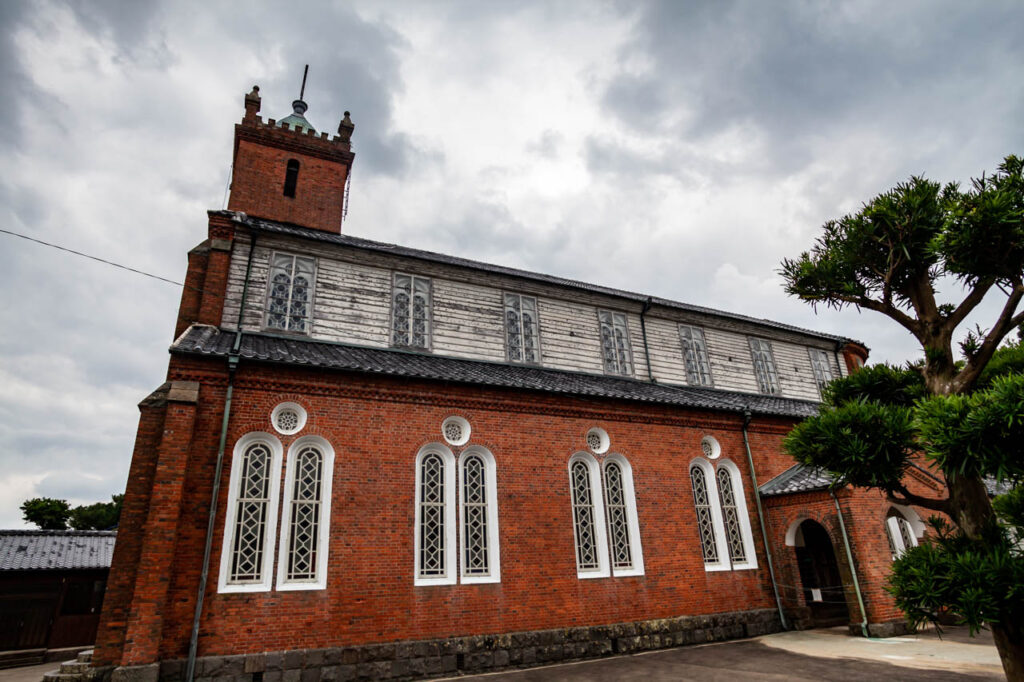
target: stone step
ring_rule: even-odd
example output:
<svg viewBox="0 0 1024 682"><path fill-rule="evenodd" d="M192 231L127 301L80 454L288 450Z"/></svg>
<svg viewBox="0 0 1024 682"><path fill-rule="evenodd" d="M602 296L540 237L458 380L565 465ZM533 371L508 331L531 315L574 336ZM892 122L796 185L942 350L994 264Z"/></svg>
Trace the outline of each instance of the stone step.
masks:
<svg viewBox="0 0 1024 682"><path fill-rule="evenodd" d="M91 649L86 651L80 652L77 656L77 662L88 663L92 661L93 651Z"/></svg>
<svg viewBox="0 0 1024 682"><path fill-rule="evenodd" d="M65 674L84 674L90 667L90 662L72 661L62 662L60 666L60 673Z"/></svg>
<svg viewBox="0 0 1024 682"><path fill-rule="evenodd" d="M81 682L85 677L81 674L66 674L56 670L44 674L42 678L43 682Z"/></svg>

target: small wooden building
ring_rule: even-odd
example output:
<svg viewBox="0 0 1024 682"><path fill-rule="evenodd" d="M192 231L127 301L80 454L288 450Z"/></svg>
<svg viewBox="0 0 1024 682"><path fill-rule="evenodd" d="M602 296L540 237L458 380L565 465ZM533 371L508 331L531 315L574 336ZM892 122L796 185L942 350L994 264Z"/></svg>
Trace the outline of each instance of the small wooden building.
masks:
<svg viewBox="0 0 1024 682"><path fill-rule="evenodd" d="M48 650L90 645L94 642L116 537L115 531L0 530L0 652L24 651L42 661Z"/></svg>

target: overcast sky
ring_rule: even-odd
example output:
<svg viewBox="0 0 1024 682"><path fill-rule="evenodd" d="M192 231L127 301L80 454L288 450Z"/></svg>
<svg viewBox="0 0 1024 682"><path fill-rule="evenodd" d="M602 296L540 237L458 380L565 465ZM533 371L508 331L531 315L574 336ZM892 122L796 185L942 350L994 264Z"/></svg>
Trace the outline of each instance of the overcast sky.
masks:
<svg viewBox="0 0 1024 682"><path fill-rule="evenodd" d="M1024 154L1024 6L1019 2L908 1L904 2L423 2L311 3L84 1L76 2L0 2L0 226L178 281L184 277L187 250L206 237L206 210L224 207L234 124L242 117L244 93L260 84L265 118L287 116L308 62L307 117L316 128L333 133L344 109L352 112L356 156L346 233L672 298L858 338L872 348L872 360L901 362L919 355L909 335L875 313L815 311L784 294L777 271L781 260L810 247L821 226L913 174L962 183L994 168L1009 153ZM22 527L19 503L36 495L66 498L76 505L101 500L124 489L141 399L163 382L180 288L0 233L0 527Z"/></svg>

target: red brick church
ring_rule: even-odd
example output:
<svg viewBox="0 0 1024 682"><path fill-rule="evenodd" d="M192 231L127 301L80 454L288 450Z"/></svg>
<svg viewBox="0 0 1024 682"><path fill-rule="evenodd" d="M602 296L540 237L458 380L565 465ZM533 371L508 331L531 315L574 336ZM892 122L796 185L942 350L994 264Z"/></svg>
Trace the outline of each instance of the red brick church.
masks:
<svg viewBox="0 0 1024 682"><path fill-rule="evenodd" d="M94 677L145 681L224 677L257 682L427 677L540 664L842 623L858 634L889 635L903 626L884 585L892 559L925 532L919 513L862 490L829 490L827 476L792 464L780 444L795 422L816 412L822 385L863 365L868 349L844 337L578 281L348 236L342 232L355 129L346 111L335 136L312 128L301 99L284 120L261 119L259 89L253 87L236 130L229 209L208 212L208 237L191 251L165 382L140 404L140 422L94 659ZM941 483L922 469L909 484L921 492L940 490Z"/></svg>

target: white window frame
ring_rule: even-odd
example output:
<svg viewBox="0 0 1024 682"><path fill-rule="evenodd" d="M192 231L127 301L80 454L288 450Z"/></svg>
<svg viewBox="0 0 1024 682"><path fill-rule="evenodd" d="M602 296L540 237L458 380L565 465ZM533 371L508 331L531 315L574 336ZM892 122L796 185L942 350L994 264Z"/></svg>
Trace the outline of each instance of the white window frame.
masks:
<svg viewBox="0 0 1024 682"><path fill-rule="evenodd" d="M635 368L634 356L632 352L628 321L628 317L626 313L605 309L597 309L598 325L598 340L604 372L609 375L630 377L634 376ZM612 337L613 345L617 323L620 319L625 342L625 350L627 357L628 368L623 369L619 364L617 351L615 367L609 366L605 352L603 329L605 322L601 319L603 315L608 315L611 320Z"/></svg>
<svg viewBox="0 0 1024 682"><path fill-rule="evenodd" d="M680 324L678 328L683 361L688 385L710 387L714 387L714 380L707 345L706 335L703 328L693 325ZM684 341L694 346L693 353L697 366L691 371ZM702 381L701 371L702 361L706 372L707 382ZM691 374L699 378L697 383L691 382ZM684 337L684 331L690 334L689 338Z"/></svg>
<svg viewBox="0 0 1024 682"><path fill-rule="evenodd" d="M744 562L733 562L729 550L727 542L725 546L727 557L733 570L741 570L756 569L758 565L749 516L741 473L735 463L728 459L723 459L717 462L715 479L716 493L718 485L717 472L723 469L729 473L736 502L736 509L740 528L740 532L744 547L746 558ZM721 498L719 493L716 507L719 514L723 516L722 523L724 531L724 515L721 508Z"/></svg>
<svg viewBox="0 0 1024 682"><path fill-rule="evenodd" d="M309 435L299 438L292 443L287 452L284 494L285 499L282 511L276 588L281 591L326 589L330 532L330 520L331 494L335 455L334 449L327 440L318 436ZM295 482L296 456L306 446L316 447L323 456L320 506L318 522L317 563L315 580L287 580L288 555L291 529L291 514L294 501L293 491Z"/></svg>
<svg viewBox="0 0 1024 682"><path fill-rule="evenodd" d="M713 562L704 561L705 572L710 572L731 570L732 566L723 521L715 469L707 459L701 458L695 458L688 468L688 473L695 468L700 468L704 475L707 492L713 531L718 560ZM699 521L696 517L696 507L694 506L696 525L703 560L703 536L700 531ZM691 497L696 505L691 478Z"/></svg>
<svg viewBox="0 0 1024 682"><path fill-rule="evenodd" d="M536 297L509 291L502 291L502 313L505 336L506 358L510 363L529 365L542 365L542 360L539 315L539 302ZM525 339L525 326L522 320L523 299L532 300L534 305L535 327L535 360L527 360L525 356L525 342L521 344L523 357L518 360L511 358L509 339L508 308L506 297L517 297L520 303L519 322L520 339Z"/></svg>
<svg viewBox="0 0 1024 682"><path fill-rule="evenodd" d="M492 453L484 447L474 445L465 449L458 458L458 495L459 501L458 548L460 583L467 584L501 583L499 532L495 459ZM486 517L488 565L489 572L487 575L473 574L466 575L464 558L465 546L465 503L463 485L464 466L465 460L472 456L478 457L483 461L485 470Z"/></svg>
<svg viewBox="0 0 1024 682"><path fill-rule="evenodd" d="M578 452L570 457L567 465L570 499L570 519L573 530L573 555L577 570L577 578L582 579L603 578L611 576L609 563L610 559L608 548L602 477L599 465L595 457L586 452ZM578 551L579 541L574 510L575 504L575 496L572 467L577 462L582 462L587 467L594 515L593 523L598 567L594 569L580 569L578 559Z"/></svg>
<svg viewBox="0 0 1024 682"><path fill-rule="evenodd" d="M267 265L266 288L266 293L264 305L263 324L264 329L273 333L294 334L308 336L312 334L318 265L316 257L300 255L284 251L271 251ZM309 286L308 313L305 319L305 329L301 330L288 329L288 321L285 329L270 326L269 322L270 312L270 302L272 298L274 263L278 256L292 257L292 268L291 281L289 287L289 312L291 299L294 288L294 277L296 260L301 259L311 261L312 267L311 280ZM286 317L290 318L290 312Z"/></svg>
<svg viewBox="0 0 1024 682"><path fill-rule="evenodd" d="M392 274L391 295L389 299L389 316L388 339L389 347L405 349L430 351L432 347L433 323L433 278L397 271ZM410 277L409 323L408 332L409 343L396 343L394 338L395 334L395 297L397 293L397 277ZM412 339L413 311L415 303L416 280L427 282L427 299L425 326L426 324L424 346L412 345Z"/></svg>
<svg viewBox="0 0 1024 682"><path fill-rule="evenodd" d="M631 463L622 455L614 452L606 457L601 466L602 472L602 483L604 483L606 467L613 462L619 465L622 474L623 492L627 520L632 567L628 568L616 568L612 565L612 576L619 577L639 576L645 573L641 538L640 534L632 470ZM607 505L607 497L604 495L604 505ZM602 494L604 489L602 485Z"/></svg>
<svg viewBox="0 0 1024 682"><path fill-rule="evenodd" d="M273 582L274 540L277 536L278 502L280 494L280 475L283 453L281 442L272 434L264 432L251 432L241 437L236 443L233 449L221 553L220 572L218 583L218 593L270 592ZM262 578L259 582L236 584L229 583L233 553L232 549L235 537L237 505L242 465L244 454L248 447L258 442L264 443L271 449L271 461L268 471L270 481L261 571Z"/></svg>
<svg viewBox="0 0 1024 682"><path fill-rule="evenodd" d="M457 539L456 520L456 460L451 450L441 443L429 443L420 449L415 459L414 530L414 586L451 585L457 583L458 570L453 564L453 556L457 561L458 555L456 544ZM420 551L421 523L420 505L422 460L431 453L440 456L444 464L444 511L443 516L445 525L444 536L445 545L444 550L445 571L443 575L421 576L421 555Z"/></svg>
<svg viewBox="0 0 1024 682"><path fill-rule="evenodd" d="M892 560L899 558L909 548L904 541L898 525L900 521L906 522L913 547L917 546L924 532L924 524L913 510L902 505L892 505L885 518L885 528L890 542L890 546L893 551Z"/></svg>
<svg viewBox="0 0 1024 682"><path fill-rule="evenodd" d="M824 394L825 385L835 379L828 353L824 350L813 348L808 348L808 352L815 381L820 395Z"/></svg>
<svg viewBox="0 0 1024 682"><path fill-rule="evenodd" d="M781 396L781 384L779 380L778 366L774 357L772 343L768 340L756 337L748 337L754 374L760 394ZM758 369L759 354L763 354L762 361L765 367L767 386L763 381Z"/></svg>

